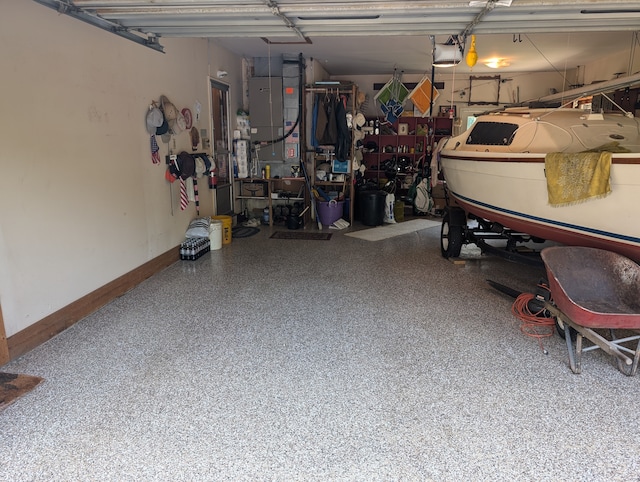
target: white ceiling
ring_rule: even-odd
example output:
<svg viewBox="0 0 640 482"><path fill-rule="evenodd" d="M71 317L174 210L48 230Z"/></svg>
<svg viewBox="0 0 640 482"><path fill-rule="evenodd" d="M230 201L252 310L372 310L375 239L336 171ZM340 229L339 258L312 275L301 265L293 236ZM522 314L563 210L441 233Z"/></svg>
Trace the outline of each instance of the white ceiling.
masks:
<svg viewBox="0 0 640 482"><path fill-rule="evenodd" d="M318 59L331 75L361 75L391 72L395 68L406 73L423 73L430 70L432 54L432 35L437 43L444 43L452 34L469 39L468 34L476 34L479 62L471 71L477 74L497 72L483 65L484 60L495 56L509 60L510 66L499 71L563 71L601 58L618 51L627 51L638 42L637 32L640 28L640 3L636 0L599 1L593 0L490 0L480 1L460 0L362 0L340 1L306 0L250 0L239 3L228 0L33 0L57 10L160 49L163 37L209 37L235 53L249 57L262 57L302 53L305 57ZM463 61L456 69L471 70ZM631 66L631 74L640 70L640 66Z"/></svg>
<svg viewBox="0 0 640 482"><path fill-rule="evenodd" d="M424 73L431 70L432 42L428 35L411 36L323 37L313 39L313 44L292 46L274 45L269 46L259 39L250 38L236 39L223 38L216 41L229 49L241 55L253 57L275 56L284 53L303 53L305 57L318 59L331 75L377 74L393 72L394 68L409 73ZM500 72L563 71L604 57L620 49L628 51L634 39L632 32L609 32L587 33L582 32L561 34L515 34L516 43L513 34L478 34L475 46L479 57L478 63L471 70L463 60L455 69L460 72L470 72L474 75L481 74L497 74L496 70L483 65L482 61L493 57L504 58L510 61L510 67L500 68ZM447 40L447 36L437 36L436 40L441 43ZM636 65L634 71L640 70L640 65Z"/></svg>

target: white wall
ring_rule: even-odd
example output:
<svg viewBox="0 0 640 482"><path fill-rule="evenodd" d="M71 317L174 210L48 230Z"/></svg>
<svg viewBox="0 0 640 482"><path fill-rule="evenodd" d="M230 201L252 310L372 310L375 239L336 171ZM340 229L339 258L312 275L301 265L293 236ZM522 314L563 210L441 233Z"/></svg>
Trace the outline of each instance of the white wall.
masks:
<svg viewBox="0 0 640 482"><path fill-rule="evenodd" d="M498 100L501 105L533 99L549 94L551 89L562 90L563 80L562 76L554 72L531 73L504 73L496 72L504 82L500 82L498 92L498 82L493 80L475 80L472 85L471 98L474 102L480 101L491 102ZM470 88L469 73L456 73L454 69L438 69L435 76L435 82L444 82L444 89L439 90L439 96L436 100L434 111L437 115L439 105L448 105L453 101L459 110L468 105ZM392 77L392 73L373 76L333 76L335 80L350 80L356 83L360 89L366 93L369 99L366 115L371 116L381 115L379 108L375 105L374 98L377 92L372 86L376 83L384 84ZM424 75L406 74L400 79L407 83L419 82L425 75L430 79L430 72ZM483 110L497 109L497 104L477 108ZM411 108L410 103L406 107Z"/></svg>
<svg viewBox="0 0 640 482"><path fill-rule="evenodd" d="M632 46L635 41L633 32L620 32L619 35L629 37L629 50L614 53L606 57L593 60L581 68L582 71L579 80L586 85L599 81L606 81L615 79L618 74L627 75L632 75L640 72L640 45L636 45L634 49Z"/></svg>
<svg viewBox="0 0 640 482"><path fill-rule="evenodd" d="M202 39L161 39L167 54L162 54L63 15L38 4L21 0L4 0L0 17L0 44L2 48L2 105L0 165L4 174L0 179L0 298L8 337L134 268L180 244L189 221L196 215L193 203L182 213L177 205L177 185L170 198L170 185L164 178L165 164L153 165L150 155L150 140L144 125L147 105L164 93L180 109L202 103L203 110L198 127L209 129L209 75L222 67L230 73L225 79L231 86L231 110L233 114L241 104L241 59ZM162 161L171 147L177 152L190 149L189 135L184 133L168 146L160 141ZM204 182L200 183L202 214L213 214L213 200Z"/></svg>

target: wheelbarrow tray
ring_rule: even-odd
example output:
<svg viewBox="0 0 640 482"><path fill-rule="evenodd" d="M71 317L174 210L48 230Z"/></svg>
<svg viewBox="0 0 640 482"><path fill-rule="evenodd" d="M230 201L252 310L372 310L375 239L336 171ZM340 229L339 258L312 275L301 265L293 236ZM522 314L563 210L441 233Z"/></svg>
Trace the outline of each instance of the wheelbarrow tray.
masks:
<svg viewBox="0 0 640 482"><path fill-rule="evenodd" d="M640 329L640 266L622 255L608 251L594 248L561 246L542 249L541 256L547 272L550 289L554 304L566 315L579 325L590 328L619 329Z"/></svg>
<svg viewBox="0 0 640 482"><path fill-rule="evenodd" d="M636 263L621 255L604 250L584 247L550 247L542 250L541 256L546 268L552 300L545 303L546 309L557 319L559 327L563 329L569 355L570 368L575 373L581 373L581 356L583 352L595 349L601 349L615 358L619 370L630 377L636 373L640 357L640 268ZM619 329L628 330L635 334L624 338L617 338L615 331ZM595 330L609 330L609 340ZM594 345L583 348L583 338L587 339ZM634 348L625 346L631 342L638 342ZM575 334L575 348L572 340Z"/></svg>

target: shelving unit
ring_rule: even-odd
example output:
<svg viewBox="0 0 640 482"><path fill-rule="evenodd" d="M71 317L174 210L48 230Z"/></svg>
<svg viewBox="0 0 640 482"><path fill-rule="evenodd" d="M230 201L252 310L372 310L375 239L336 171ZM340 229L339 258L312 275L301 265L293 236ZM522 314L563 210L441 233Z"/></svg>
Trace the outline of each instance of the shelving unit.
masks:
<svg viewBox="0 0 640 482"><path fill-rule="evenodd" d="M333 87L319 87L309 85L305 87L305 101L306 112L304 117L306 125L304 131L304 146L306 146L306 167L312 185L319 188L328 193L344 193L345 200L349 202L348 219L352 223L354 211L354 179L352 169L355 141L352 134L345 168L345 172L332 172L331 167L325 171L332 179L322 180L315 175L318 167L324 164L332 165L332 161L335 157L335 145L321 145L316 149L312 148L311 139L316 134L309 130L313 124L307 117L313 109L313 105L316 95L339 96L347 96L346 112L351 113L355 112L358 89L356 84L343 84ZM341 180L332 180L336 176Z"/></svg>
<svg viewBox="0 0 640 482"><path fill-rule="evenodd" d="M396 172L397 184L396 197L402 197L413 181L413 175L418 172L424 172L431 162L432 153L440 139L451 135L453 121L448 117L432 117L426 118L405 116L400 118L392 124L385 123L383 118L368 118L366 128L367 133L363 141L363 161L366 167L365 178L376 181L379 187L383 187L388 181L388 172Z"/></svg>
<svg viewBox="0 0 640 482"><path fill-rule="evenodd" d="M257 202L264 201L262 204L269 209L269 226L273 226L275 216L276 206L281 205L300 203L301 205L299 211L301 211L308 205L309 201L305 184L304 178L298 177L289 177L285 178L259 179L251 178L237 179L239 195L235 197L242 202L251 202L257 205ZM304 223L306 224L310 218L308 213L304 214Z"/></svg>

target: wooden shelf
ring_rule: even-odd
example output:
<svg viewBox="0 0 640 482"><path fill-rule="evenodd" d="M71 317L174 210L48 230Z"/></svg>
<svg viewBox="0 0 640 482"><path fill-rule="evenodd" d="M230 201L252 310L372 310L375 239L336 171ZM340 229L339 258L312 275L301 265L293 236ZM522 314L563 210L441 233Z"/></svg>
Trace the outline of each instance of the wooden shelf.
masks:
<svg viewBox="0 0 640 482"><path fill-rule="evenodd" d="M341 186L347 183L348 181L349 180L341 181L324 181L316 180L313 185L328 186Z"/></svg>
<svg viewBox="0 0 640 482"><path fill-rule="evenodd" d="M265 200L268 198L265 196L236 196L237 199L250 199L261 200Z"/></svg>
<svg viewBox="0 0 640 482"><path fill-rule="evenodd" d="M308 204L307 188L303 177L286 177L282 178L271 178L267 179L259 178L240 178L235 180L239 185L239 192L242 192L243 184L250 184L261 185L261 190L266 191L264 195L257 196L251 195L238 195L235 199L247 201L266 201L269 212L269 226L273 225L274 212L273 207L274 203L283 202L301 202ZM281 188L295 186L295 195L288 197L273 197L272 194L284 189ZM304 193L304 197L299 196L300 192Z"/></svg>
<svg viewBox="0 0 640 482"><path fill-rule="evenodd" d="M400 178L405 178L427 167L431 161L431 154L441 138L452 134L452 120L447 117L435 117L427 118L406 116L408 117L401 117L392 125L385 125L382 118L367 119L367 123L380 121L380 134L367 134L363 140L364 149L363 154L363 161L367 169L364 174L366 178L375 180L379 185L386 180L386 171L382 166L387 160L405 158L406 168L395 175ZM377 146L377 152L366 152L367 144ZM407 124L406 134L400 134L400 124Z"/></svg>

